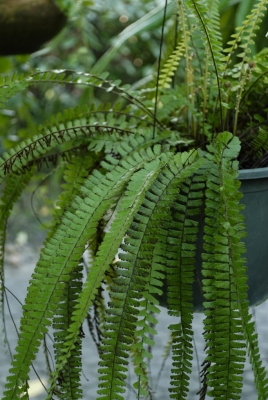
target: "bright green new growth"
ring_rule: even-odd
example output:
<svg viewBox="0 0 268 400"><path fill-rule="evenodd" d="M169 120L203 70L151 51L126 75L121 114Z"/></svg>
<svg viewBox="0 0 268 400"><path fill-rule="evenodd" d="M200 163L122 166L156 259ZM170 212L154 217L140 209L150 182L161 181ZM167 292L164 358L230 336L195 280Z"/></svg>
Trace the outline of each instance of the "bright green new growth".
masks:
<svg viewBox="0 0 268 400"><path fill-rule="evenodd" d="M99 386L98 399L124 399L130 357L133 361L136 377L134 388L139 399L152 396L146 359L153 357L147 347L155 346L152 337L157 331L157 315L165 279L168 313L178 319L170 328L173 365L170 378L170 398L183 400L187 398L192 367L192 351L193 287L198 229L198 218L203 209L205 218L202 275L205 321L206 358L203 367L200 400L208 394L217 399L240 399L245 356L248 351L260 400L268 399L268 380L260 358L257 339L249 313L243 239L245 231L237 173L241 143L230 123L230 109L235 106L234 124L238 117L244 93L248 96L262 76L262 70L253 74L253 82L245 78L244 70L249 66L248 50L239 55L241 62L229 69L236 46L249 47L267 1L260 1L235 35L227 58L223 58L217 1L178 0L179 41L177 47L167 58L158 81L160 92L159 113L155 116L151 110L155 92L143 90L132 91L128 85L121 86L121 81L109 81L106 73L99 76L69 71L48 71L25 77L4 78L1 83L0 100L1 107L13 95L31 85L55 84L97 88L121 97L121 103L93 106L67 110L31 132L31 136L0 159L0 182L6 184L0 206L1 223L0 232L1 279L4 286L4 251L7 220L13 205L39 166L57 162L64 168L62 191L53 214L54 218L30 282L21 320L20 335L3 400L28 399L28 383L30 367L50 325L54 331L55 368L51 371L47 399L83 399L80 378L82 365L81 342L84 334L82 326L92 306L98 314L98 326L100 338ZM267 132L262 127L251 145L260 155L267 146ZM82 283L82 257L87 248L91 258L86 280ZM101 298L100 293L105 283L110 297L109 308ZM180 67L184 61L185 83L180 80ZM237 94L232 90L237 79L239 88Z"/></svg>

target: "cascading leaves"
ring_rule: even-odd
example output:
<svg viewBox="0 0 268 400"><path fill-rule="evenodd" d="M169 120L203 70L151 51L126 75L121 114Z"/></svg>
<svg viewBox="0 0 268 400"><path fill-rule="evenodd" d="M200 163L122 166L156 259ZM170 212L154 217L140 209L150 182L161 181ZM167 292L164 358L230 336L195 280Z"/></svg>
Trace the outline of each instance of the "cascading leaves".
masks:
<svg viewBox="0 0 268 400"><path fill-rule="evenodd" d="M214 154L209 157L214 160L207 178L204 238L203 268L204 304L206 317L204 323L205 328L204 335L206 342L206 351L207 355L202 373L203 377L203 387L200 392L206 392L215 398L220 398L240 399L242 387L242 376L245 360L247 346L257 383L262 375L262 381L259 386L260 398L266 398L268 393L267 379L264 375L264 370L259 363L260 356L253 327L248 310L245 258L242 258L246 248L241 240L245 235L245 227L241 211L243 207L240 203L242 195L238 190L240 184L237 179L238 173L238 164L235 160L240 149L239 140L226 131L219 136L215 147L210 145L210 151ZM255 342L254 351L252 346Z"/></svg>
<svg viewBox="0 0 268 400"><path fill-rule="evenodd" d="M170 397L179 400L187 398L192 367L192 323L194 308L193 283L195 279L197 241L200 213L205 216L201 291L204 299L206 358L203 366L200 400L208 394L217 399L240 399L243 369L247 350L250 359L260 400L268 399L268 379L260 358L257 339L249 313L243 239L245 231L237 173L240 141L229 132L222 132L227 121L232 85L224 86L227 76L234 81L236 73L222 69L222 49L219 28L218 1L179 0L181 30L177 48L168 59L160 77L159 85L164 94L159 121L143 100L146 90L134 91L119 81L108 81L106 73L100 76L64 70L39 72L30 76L3 78L0 83L0 107L12 96L30 85L56 84L98 88L122 97L123 106L117 103L66 110L30 133L28 139L0 158L0 181L6 183L0 206L0 261L3 266L6 222L13 204L38 166L58 161L57 154L62 154L64 170L62 191L54 215L54 219L30 282L23 310L18 344L7 382L3 400L28 399L29 369L50 326L54 328L55 369L51 373L46 400L58 399L70 400L83 398L80 379L82 365L81 348L84 322L92 305L102 310L99 349L99 398L103 400L123 399L131 355L137 379L134 385L138 398L152 396L146 359L153 357L149 349L154 346L153 336L156 332L160 298L165 290L168 313L178 320L168 328L171 332L172 366L170 381ZM229 43L226 69L237 46L243 48L242 62L235 66L240 76L236 116L246 82L243 69L247 62L251 41L267 2L260 0ZM169 88L170 79L176 80L175 72L185 52L186 64L186 94ZM196 139L196 143L216 126L217 117L220 123L208 137L210 144L200 150L182 151ZM265 148L266 130L262 130L252 143L258 154ZM86 248L92 258L83 284L81 261ZM110 300L107 309L99 300L104 283L108 288ZM217 115L217 102L222 94L228 103L219 102L221 116ZM203 33L193 47L192 43L198 34L194 21ZM205 56L204 70L199 58ZM200 87L194 87L194 81L201 83ZM181 130L188 138L181 138ZM217 80L215 88L209 86ZM158 129L153 133L154 123Z"/></svg>
<svg viewBox="0 0 268 400"><path fill-rule="evenodd" d="M80 261L88 238L93 237L99 220L111 205L133 173L144 164L146 159L151 161L158 156L160 146L155 155L152 151L136 153L122 161L122 166L117 165L116 160L110 159L115 165L113 171L103 175L96 171L84 182L82 190L83 198L76 196L70 209L67 209L61 223L47 242L32 278L24 308L24 315L22 322L20 340L17 348L19 353L15 358L13 369L14 374L9 379L7 396L15 396L19 395L26 396L27 384L20 385L21 381L26 381L30 365L34 356L34 349L37 350L41 340L60 301L73 269ZM93 283L92 296L103 278L102 274L109 266L120 243L116 234L116 241L109 233L110 241L108 245L112 246L114 253L110 249L109 258L106 252L107 248L106 242L102 244L104 248L98 260L95 270L96 279L88 283L90 291ZM129 212L133 213L134 205L127 200L122 219ZM91 300L84 289L84 295L87 299L82 312L87 312ZM143 179L151 179L151 173L147 172ZM39 303L36 303L34 299L40 291ZM79 329L86 315L82 314L82 319L79 323ZM117 224L116 231L121 231L121 224ZM79 331L74 331L75 343ZM32 318L28 320L29 313L33 313ZM104 267L99 268L105 260ZM33 349L29 353L29 346ZM131 223L126 220L126 224ZM31 342L27 340L31 337Z"/></svg>
<svg viewBox="0 0 268 400"><path fill-rule="evenodd" d="M197 225L195 218L202 204L204 185L206 181L206 218L204 256L205 336L207 343L207 360L208 366L204 372L204 387L209 387L212 395L219 398L227 393L229 398L239 398L246 345L249 350L257 382L263 394L267 393L267 387L247 309L244 260L241 256L244 250L240 240L243 236L243 225L240 212L238 185L236 178L237 162L233 161L239 150L239 141L229 133L219 134L215 143L209 146L207 153L190 152L181 154L163 153L160 144L137 152L135 148L139 140L119 143L118 149L121 159L107 154L102 164L106 172L90 171L90 165L94 165L89 158L88 176L79 174L77 190L69 198L70 204L61 203L60 217L45 245L29 286L20 331L20 337L7 385L4 399L27 398L27 384L29 368L51 321L56 329L55 352L57 364L53 373L47 399L52 399L54 395L66 399L81 398L81 391L78 384L80 357L81 326L110 265L113 261L121 243L120 258L110 285L111 301L103 327L103 340L100 350L100 399L122 398L128 362L128 353L133 352L135 369L138 379L135 385L140 397L149 393L145 359L149 354L145 346L154 344L150 337L158 320L153 315L159 311L157 295L161 295L162 278L167 275L169 313L180 318L180 323L171 326L173 341L173 366L170 389L172 398L186 398L191 367L192 339L192 286L194 274L194 260ZM114 211L110 227L103 237L83 288L76 285L75 272L87 244L96 234L97 225L111 206ZM74 162L74 171L65 177L74 188L77 166ZM230 373L221 375L229 356ZM70 307L66 301L66 296L70 296ZM219 342L220 352L215 346L215 341ZM230 295L232 300L226 303Z"/></svg>
<svg viewBox="0 0 268 400"><path fill-rule="evenodd" d="M170 222L169 207L177 196L177 189L178 183L195 171L204 161L196 158L196 153L190 153L174 159L167 167L163 169L157 179L148 191L142 205L136 214L124 241L121 247L124 253L119 252L119 258L117 274L112 290L112 297L113 301L108 312L105 339L102 347L103 353L101 364L101 381L99 393L103 399L112 398L122 392L122 378L126 378L125 374L127 362L128 355L127 351L127 344L133 342L135 371L139 380L134 384L139 396L148 395L147 379L145 357L152 357L145 348L146 344L153 345L154 343L148 335L156 332L150 325L158 323L152 313L159 313L158 303L153 294L161 294L161 290L164 268L162 264L164 258L160 256L156 231L162 226L160 236L163 240L167 240L166 219ZM107 369L107 360L114 364L114 375L109 372L111 365ZM134 335L136 325L138 329ZM121 353L121 357L116 356ZM138 312L137 308L141 308Z"/></svg>

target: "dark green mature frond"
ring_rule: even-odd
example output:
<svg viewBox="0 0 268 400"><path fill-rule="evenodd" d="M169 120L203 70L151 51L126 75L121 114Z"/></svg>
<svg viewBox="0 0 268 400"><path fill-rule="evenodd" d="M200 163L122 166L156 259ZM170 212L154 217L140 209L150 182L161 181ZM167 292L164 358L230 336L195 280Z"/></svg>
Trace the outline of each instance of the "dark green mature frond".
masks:
<svg viewBox="0 0 268 400"><path fill-rule="evenodd" d="M83 152L85 156L76 156L72 157L69 163L66 163L63 176L64 182L61 186L63 190L58 199L57 200L56 206L52 212L53 216L53 222L51 227L50 225L50 231L47 236L47 238L50 238L55 230L55 229L60 222L60 220L66 209L69 208L75 196L79 193L80 189L84 182L84 181L90 174L93 170L96 164L100 162L100 156L97 157L95 153Z"/></svg>
<svg viewBox="0 0 268 400"><path fill-rule="evenodd" d="M192 284L195 265L195 251L198 228L198 221L197 217L200 213L203 198L204 178L198 171L197 174L185 179L179 187L179 192L171 210L172 214L172 223L170 224L166 250L170 256L167 262L168 295L169 313L175 316L181 316L181 312L182 308L192 308ZM185 285L183 289L181 286L184 281ZM188 300L187 290L190 297Z"/></svg>
<svg viewBox="0 0 268 400"><path fill-rule="evenodd" d="M56 130L54 132L50 132L45 135L41 134L19 144L16 148L11 150L10 153L4 153L0 161L0 180L2 181L7 174L14 173L23 174L30 167L37 164L37 166L40 159L50 151L60 145L69 141L73 141L82 136L92 135L91 129L81 127L75 128L68 128L60 131ZM52 159L54 155L48 155ZM94 127L93 130L95 132Z"/></svg>
<svg viewBox="0 0 268 400"><path fill-rule="evenodd" d="M254 379L258 393L259 399L264 400L268 398L268 383L267 372L265 367L261 359L258 341L258 337L256 333L255 327L248 310L247 304L243 304L239 311L242 313L242 327L247 348L251 365L254 373ZM240 297L243 299L243 296ZM238 284L240 283L238 280Z"/></svg>
<svg viewBox="0 0 268 400"><path fill-rule="evenodd" d="M28 169L34 165L39 165L42 160L42 157L58 146L69 142L72 144L82 138L90 138L96 134L104 133L108 132L112 134L116 133L120 135L131 134L134 132L128 131L112 126L99 126L95 124L91 126L79 126L62 129L36 136L21 143L14 149L11 150L10 153L4 153L1 160L0 157L0 182L4 179L6 174L15 173L23 174ZM48 160L54 160L54 153L53 155L48 155Z"/></svg>
<svg viewBox="0 0 268 400"><path fill-rule="evenodd" d="M120 141L122 136L128 135L133 136L133 130L142 129L142 134L145 135L150 132L146 126L148 123L142 118L134 116L135 112L128 107L121 111L119 103L114 106L107 104L104 106L100 106L96 109L94 105L90 108L85 106L74 109L65 110L62 114L58 113L56 117L52 115L51 119L45 122L44 126L40 126L35 129L32 128L27 141L22 142L11 151L11 154L5 153L0 160L0 176L4 177L4 175L12 172L21 173L35 164L39 168L44 164L48 164L52 162L54 166L60 156L68 160L69 154L71 152L79 151L81 144L85 149L88 144L88 148L99 152L105 145L106 152L112 151L116 153L117 142ZM167 132L163 132L163 136L167 136Z"/></svg>
<svg viewBox="0 0 268 400"><path fill-rule="evenodd" d="M117 166L118 162L114 160L115 167L113 171L105 175L95 170L85 182L81 190L83 198L76 196L70 208L71 212L67 210L64 215L61 225L56 230L42 251L41 256L31 280L24 306L24 314L21 321L21 334L8 381L4 399L8 399L20 395L26 398L27 389L26 384L31 363L34 358L41 340L60 301L64 289L70 278L70 274L80 261L89 237L94 236L98 222L114 201L114 197L118 196L134 172L143 166L146 160L158 157L151 150L141 155L135 152L134 157L129 157L122 162L123 166ZM76 331L71 333L74 339L68 352L72 350L75 345L81 324L103 276L104 271L112 260L107 258L106 249L102 250L99 258L100 264L96 263L95 274L91 282L88 282L79 301L79 305L83 305L78 314L83 313L75 324ZM69 358L66 352L64 356L59 357L61 363L65 364ZM110 235L114 247L119 246L120 242L115 244ZM31 319L26 317L31 313ZM90 298L87 292L92 293Z"/></svg>
<svg viewBox="0 0 268 400"><path fill-rule="evenodd" d="M192 176L184 181L179 187L180 192L173 206L172 211L173 217L170 226L166 249L168 256L167 266L168 298L168 302L169 314L180 317L180 322L169 326L172 332L173 342L172 348L173 354L173 365L171 379L170 397L177 399L186 399L191 371L192 351L192 339L193 333L192 329L193 307L193 286L195 266L195 256L197 235L199 226L196 216L200 214L203 196L204 182L204 178L200 174Z"/></svg>
<svg viewBox="0 0 268 400"><path fill-rule="evenodd" d="M242 206L238 204L242 195L238 192L239 182L235 180L237 176L236 167L231 161L236 155L235 148L232 154L228 154L228 148L233 143L229 143L231 134L222 134L216 149L214 159L215 164L211 169L207 180L206 201L206 211L204 243L203 265L204 304L206 318L204 322L205 329L206 349L207 356L206 363L210 366L204 370L204 385L209 387L208 393L217 398L239 399L242 387L242 374L246 355L241 319L238 312L239 303L246 298L247 286L243 285L244 295L242 300L237 292L237 278L242 282L245 271L244 260L242 256L245 251L240 239L244 236L243 218L240 212Z"/></svg>
<svg viewBox="0 0 268 400"><path fill-rule="evenodd" d="M175 33L174 51L167 60L158 79L161 96L156 118L152 100L155 96L152 80L148 88L136 90L118 80L107 80L107 74L97 75L67 70L37 72L28 76L0 77L0 109L11 96L24 89L61 85L61 91L70 86L86 90L79 102L87 103L100 88L107 99L110 92L113 103L73 108L51 117L46 123L21 132L29 138L0 158L0 182L6 182L0 209L0 265L3 261L6 222L13 204L35 169L51 162L64 168L62 191L53 214L54 219L30 282L21 320L19 340L3 400L28 399L29 369L51 324L54 330L55 367L47 391L47 400L70 400L83 398L81 384L83 323L86 319L99 351L99 398L103 400L124 399L130 355L133 361L136 380L133 386L138 398L152 398L148 361L152 356L160 302L166 294L168 313L177 320L169 328L171 332L172 363L169 392L172 399L186 400L189 389L189 379L192 368L192 323L195 307L194 278L199 279L199 252L203 236L203 279L199 284L204 298L206 357L201 375L203 386L200 392L200 399L209 395L218 400L240 399L246 350L249 354L260 400L268 400L268 380L260 358L257 339L249 313L243 239L245 231L237 173L240 142L228 132L218 133L233 126L235 131L241 102L244 111L258 98L257 111L244 118L237 130L251 147L241 154L241 158L253 152L259 157L268 152L265 109L261 111L262 98L259 94L267 80L264 56L250 62L250 49L268 0L258 0L251 13L229 43L228 56L223 58L219 18L220 0L178 0L177 18L169 37ZM86 273L86 282L82 284L82 261L88 252L90 259ZM243 61L229 68L239 46L243 50L238 56ZM101 293L105 285L111 299L107 307ZM192 150L196 146L201 146L202 150Z"/></svg>
<svg viewBox="0 0 268 400"><path fill-rule="evenodd" d="M185 167L180 159L176 157L176 162L171 161L171 166L165 167L146 194L143 204L135 215L134 220L126 234L124 242L121 246L125 253L118 253L121 260L118 264L117 276L112 287L112 296L113 302L107 318L107 331L105 335L103 350L104 354L100 372L102 374L99 393L103 395L102 399L115 398L121 398L119 394L123 391L128 354L127 349L133 348L135 355L133 360L138 381L134 384L139 396L148 394L147 383L146 365L145 358L151 357L144 346L154 344L150 337L155 331L151 324L155 325L157 321L152 314L159 312L156 299L154 298L155 294L160 295L164 269L159 261L160 255L156 250L156 245L159 234L159 228L165 225L166 217L170 221L169 207L177 196L177 184L179 180L192 173L194 169L199 168L201 160L195 161L195 155L185 154L183 158ZM138 312L135 307L142 307ZM107 368L107 360L111 361ZM183 177L180 176L181 168Z"/></svg>
<svg viewBox="0 0 268 400"><path fill-rule="evenodd" d="M156 243L154 260L158 261L156 264L158 270L160 265L166 269L168 288L168 306L170 314L179 316L181 319L181 323L177 325L171 325L172 335L173 365L171 377L171 398L178 398L183 399L187 395L187 391L192 355L192 330L191 323L193 310L192 307L193 258L192 260L194 246L190 244L191 240L195 242L193 231L190 232L191 228L186 226L184 234L182 234L183 229L179 230L181 223L177 221L174 214L177 204L178 199L184 197L184 186L197 169L202 165L202 159L195 162L184 165L182 171L181 169L183 160L177 159L177 166L178 170L176 175L174 165L169 172L175 173L175 178L168 187L159 205L162 209L168 211L168 216L164 214L164 219L158 221L154 218L155 230L158 225L162 226L161 234L156 235L160 240ZM201 197L197 195L190 200L188 206L193 214L193 206L196 210ZM180 206L178 212L183 219L186 214ZM172 199L174 195L171 205L171 215L167 201ZM159 217L162 213L157 207L155 214ZM201 185L198 189L200 193ZM182 258L185 262L181 262Z"/></svg>
<svg viewBox="0 0 268 400"><path fill-rule="evenodd" d="M153 212L151 217L149 213L149 206L140 211L143 214L137 219L145 223L145 217L148 221L140 233L139 239L146 244L136 244L136 247L141 249L139 258L146 256L141 265L144 267L148 264L147 268L150 268L151 262L156 275L154 281L150 286L151 293L162 294L158 287L161 287L161 278L162 274L166 269L168 282L168 291L170 298L169 303L170 313L176 315L181 316L184 331L184 335L178 334L180 328L177 324L170 327L173 331L174 343L173 341L174 362L174 366L171 384L178 387L175 389L171 389L174 398L184 398L187 391L190 360L191 360L192 336L191 319L192 321L192 309L191 296L193 276L193 266L192 267L192 272L188 271L189 265L185 264L186 270L182 272L180 265L180 259L178 253L187 258L190 254L193 265L191 244L185 244L185 248L181 250L180 241L183 235L175 231L179 224L170 213L170 209L174 211L178 197L182 198L184 196L180 192L189 178L203 163L202 159L194 162L194 154L190 155L184 154L182 158L177 158L175 163L164 170L147 195ZM194 199L190 200L191 205L195 210L200 204L200 196L196 195L198 200ZM185 228L187 232L185 235L184 240L191 238L193 242L195 238L193 232L189 232L191 228ZM135 237L135 231L130 231L128 236L134 235L133 242ZM184 217L184 211L180 208L181 216ZM179 279L179 275L183 275L184 281ZM143 245L147 251L142 251ZM146 377L142 376L144 382ZM153 284L155 288L152 292ZM145 239L147 235L149 239ZM147 315L143 312L143 316Z"/></svg>
<svg viewBox="0 0 268 400"><path fill-rule="evenodd" d="M46 133L47 131L60 130L66 128L72 127L92 125L96 124L100 126L113 126L126 131L133 128L148 127L150 124L146 115L143 116L137 115L137 110L135 111L133 105L123 106L119 101L114 104L109 103L101 104L97 106L94 103L89 107L85 105L76 108L67 109L62 112L57 114L55 118L54 114L49 120L44 123L44 127L40 126L35 133L38 134L41 132Z"/></svg>
<svg viewBox="0 0 268 400"><path fill-rule="evenodd" d="M93 304L90 308L86 317L87 325L91 336L97 348L98 353L100 353L100 345L102 341L103 337L103 328L105 317L106 308L106 304L104 296L104 287L100 286L97 293ZM110 271L106 272L106 278L107 276Z"/></svg>
<svg viewBox="0 0 268 400"><path fill-rule="evenodd" d="M0 105L5 103L5 101L16 93L32 85L48 84L71 85L96 88L103 90L107 92L112 92L121 98L127 100L128 103L134 104L139 109L153 121L155 120L154 114L143 103L139 98L140 93L137 91L130 90L130 85L128 84L121 85L121 80L107 80L108 73L106 71L100 75L96 75L87 73L61 69L62 70L56 70L37 72L31 75L19 77L14 75L13 79L8 77L2 78L2 85L0 85L0 92L3 92L0 98ZM156 118L156 121L161 129L163 128L160 122Z"/></svg>
<svg viewBox="0 0 268 400"><path fill-rule="evenodd" d="M83 289L73 316L73 321L69 331L69 335L65 344L62 349L62 354L58 361L55 372L53 376L54 380L50 389L51 394L55 387L55 382L63 366L66 362L75 343L80 326L87 314L89 307L94 299L96 293L96 289L100 286L104 274L113 260L124 235L132 221L133 216L139 207L144 197L146 191L158 174L162 164L165 159L164 155L160 156L160 147L155 145L154 152L147 148L147 152L133 153L132 157L125 158L121 162L115 169L120 171L124 178L123 183L116 177L114 172L108 172L105 179L113 179L117 178L118 182L114 189L110 188L108 200L110 205L113 200L119 193L118 186L122 189L126 179L130 180L125 194L121 196L117 204L115 212L115 218L109 230L105 235L104 239L100 246ZM94 217L96 222L100 217L95 212ZM119 162L114 160L116 164ZM163 161L160 160L163 156Z"/></svg>
<svg viewBox="0 0 268 400"><path fill-rule="evenodd" d="M203 391L209 386L208 394L217 399L240 399L242 387L242 376L247 346L255 341L252 324L248 313L248 309L245 259L241 256L245 253L245 247L241 240L245 235L244 219L241 213L242 206L240 202L242 194L237 190L240 184L237 178L237 162L231 161L236 157L239 150L239 146L228 132L218 136L214 154L214 164L207 179L206 202L206 209L203 262L204 305L206 318L204 322L205 329L204 336L206 340L206 351L207 355L204 366ZM252 346L250 345L251 359L255 373L256 382L262 382L261 393L265 394L263 398L267 398L267 382L264 378L264 369L261 365L257 348L253 350ZM209 148L213 153L213 147Z"/></svg>
<svg viewBox="0 0 268 400"><path fill-rule="evenodd" d="M113 153L118 154L122 158L128 155L130 155L133 150L138 151L151 147L158 143L159 144L163 144L172 140L174 133L167 130L161 131L158 135L156 139L153 134L152 129L144 128L135 130L135 134L128 134L128 132L123 136L115 133L114 132L112 136L107 133L96 135L90 141L88 148L89 150L98 151L98 152L103 151L106 153ZM182 143L186 143L188 141L181 139ZM181 140L178 137L177 140Z"/></svg>
<svg viewBox="0 0 268 400"><path fill-rule="evenodd" d="M54 340L55 360L61 353L61 347L68 333L68 329L71 323L71 316L75 307L79 293L81 292L82 286L82 265L78 265L72 272L70 275L70 280L63 291L62 298L59 302L55 317L53 318ZM84 336L82 326L80 328L80 333L77 338L74 349L72 349L70 356L59 376L57 382L57 390L56 394L59 399L68 400L82 399L82 390L80 386L80 378L82 363L81 359L82 349L82 337Z"/></svg>

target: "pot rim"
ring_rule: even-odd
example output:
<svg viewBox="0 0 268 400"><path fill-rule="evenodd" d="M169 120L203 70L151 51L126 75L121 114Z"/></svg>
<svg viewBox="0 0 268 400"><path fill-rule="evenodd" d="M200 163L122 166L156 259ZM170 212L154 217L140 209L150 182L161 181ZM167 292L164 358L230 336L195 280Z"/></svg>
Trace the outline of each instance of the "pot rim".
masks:
<svg viewBox="0 0 268 400"><path fill-rule="evenodd" d="M266 168L259 168L251 169L239 170L239 179L242 180L247 180L256 179L268 178L268 167L264 167Z"/></svg>

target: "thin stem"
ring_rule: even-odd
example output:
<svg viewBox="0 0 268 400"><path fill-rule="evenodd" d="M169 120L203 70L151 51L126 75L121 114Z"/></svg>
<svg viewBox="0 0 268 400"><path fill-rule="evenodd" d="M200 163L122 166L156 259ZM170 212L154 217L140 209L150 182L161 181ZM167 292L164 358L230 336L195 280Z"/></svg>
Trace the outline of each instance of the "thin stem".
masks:
<svg viewBox="0 0 268 400"><path fill-rule="evenodd" d="M161 35L159 52L158 67L157 72L156 91L155 95L154 114L153 134L153 139L155 139L156 128L156 124L157 120L156 117L158 104L159 86L159 79L161 67L162 50L164 37L164 28L166 19L167 5L167 0L165 0L165 3L163 21L161 31Z"/></svg>

